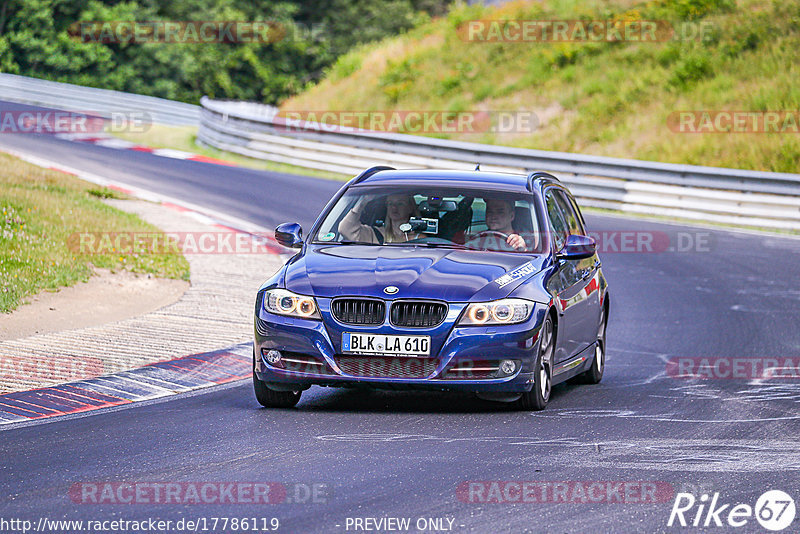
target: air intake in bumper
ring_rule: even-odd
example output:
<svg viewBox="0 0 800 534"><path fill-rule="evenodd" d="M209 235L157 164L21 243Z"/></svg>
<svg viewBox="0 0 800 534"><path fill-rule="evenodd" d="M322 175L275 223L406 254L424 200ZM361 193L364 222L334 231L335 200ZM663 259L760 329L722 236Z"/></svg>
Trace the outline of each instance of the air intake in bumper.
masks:
<svg viewBox="0 0 800 534"><path fill-rule="evenodd" d="M434 358L386 357L352 356L336 356L335 361L344 374L359 377L382 378L426 378L433 374L439 361Z"/></svg>

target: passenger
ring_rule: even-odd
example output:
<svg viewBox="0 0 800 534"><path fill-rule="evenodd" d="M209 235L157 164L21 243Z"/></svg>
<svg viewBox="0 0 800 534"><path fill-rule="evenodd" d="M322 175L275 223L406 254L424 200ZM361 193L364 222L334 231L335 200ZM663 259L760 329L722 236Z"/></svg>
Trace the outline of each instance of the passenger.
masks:
<svg viewBox="0 0 800 534"><path fill-rule="evenodd" d="M361 197L356 204L339 223L339 231L345 240L378 244L402 242L416 239L422 235L411 231L403 232L399 227L409 222L409 219L417 214L417 205L412 195L394 194L386 197L386 220L383 228L360 223L361 215L367 204L373 198L367 195Z"/></svg>

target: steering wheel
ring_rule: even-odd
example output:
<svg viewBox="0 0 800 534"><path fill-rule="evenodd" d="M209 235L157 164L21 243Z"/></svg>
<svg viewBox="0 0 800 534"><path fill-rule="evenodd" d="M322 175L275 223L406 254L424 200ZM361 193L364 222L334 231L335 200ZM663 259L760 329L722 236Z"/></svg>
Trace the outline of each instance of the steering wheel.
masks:
<svg viewBox="0 0 800 534"><path fill-rule="evenodd" d="M477 234L473 235L470 239L475 239L480 237L489 236L497 236L501 237L504 241L508 239L509 235L499 231L489 230L485 230Z"/></svg>

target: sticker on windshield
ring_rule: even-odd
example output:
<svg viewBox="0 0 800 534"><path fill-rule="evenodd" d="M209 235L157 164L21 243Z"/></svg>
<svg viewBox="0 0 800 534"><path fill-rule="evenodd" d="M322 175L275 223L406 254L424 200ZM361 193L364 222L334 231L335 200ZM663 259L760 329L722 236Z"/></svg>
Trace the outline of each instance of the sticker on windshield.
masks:
<svg viewBox="0 0 800 534"><path fill-rule="evenodd" d="M324 234L319 237L320 241L330 241L334 239L336 235L333 231L328 233Z"/></svg>
<svg viewBox="0 0 800 534"><path fill-rule="evenodd" d="M499 287L503 287L513 282L526 277L529 275L534 274L534 265L530 262L528 262L503 275L495 280Z"/></svg>

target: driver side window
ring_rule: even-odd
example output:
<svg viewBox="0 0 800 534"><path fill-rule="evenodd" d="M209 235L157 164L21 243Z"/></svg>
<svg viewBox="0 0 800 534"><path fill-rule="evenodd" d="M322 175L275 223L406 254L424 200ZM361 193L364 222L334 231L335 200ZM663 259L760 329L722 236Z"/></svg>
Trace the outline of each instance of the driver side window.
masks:
<svg viewBox="0 0 800 534"><path fill-rule="evenodd" d="M564 245L569 234L569 230L562 213L554 197L555 190L551 189L545 193L545 197L548 217L550 224L556 250L560 250Z"/></svg>

